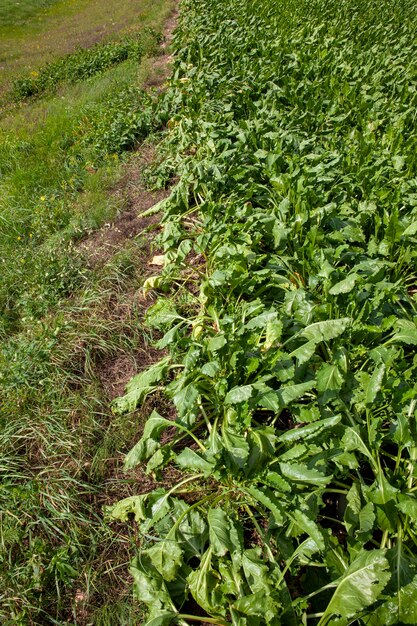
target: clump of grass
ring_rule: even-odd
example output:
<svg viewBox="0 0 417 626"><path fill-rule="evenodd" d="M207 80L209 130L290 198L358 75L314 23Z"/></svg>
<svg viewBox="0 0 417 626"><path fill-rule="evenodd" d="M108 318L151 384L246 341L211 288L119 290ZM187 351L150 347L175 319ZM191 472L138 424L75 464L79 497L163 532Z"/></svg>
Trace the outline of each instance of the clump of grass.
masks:
<svg viewBox="0 0 417 626"><path fill-rule="evenodd" d="M133 544L126 533L116 534L103 522L101 512L108 488L127 495L130 488L127 482L119 486L109 479L117 471L119 451L127 448L137 426L126 415L113 422L108 409L108 389L99 375L100 367L123 354L134 361L144 346L131 295L141 282L142 241L132 242L104 267L91 273L88 286L76 297L66 301L58 312L43 319L42 323L28 321L24 330L3 343L0 352L0 377L2 388L0 432L0 524L1 528L0 567L4 573L0 585L0 619L5 625L71 620L76 613L97 614L97 623L111 623L110 619L120 613L120 620L112 623L126 623L136 610L126 602L124 572ZM108 603L109 588L114 602Z"/></svg>

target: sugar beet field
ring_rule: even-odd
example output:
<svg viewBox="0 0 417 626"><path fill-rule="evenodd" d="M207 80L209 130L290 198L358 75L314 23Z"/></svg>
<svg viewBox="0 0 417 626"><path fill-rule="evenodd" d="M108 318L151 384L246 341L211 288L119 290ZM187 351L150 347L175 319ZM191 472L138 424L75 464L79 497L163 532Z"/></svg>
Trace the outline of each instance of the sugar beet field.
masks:
<svg viewBox="0 0 417 626"><path fill-rule="evenodd" d="M148 185L166 190L165 198L146 213L161 215L162 225L152 234L153 268L141 274L139 313L128 323L146 339L147 360L138 363L124 394L107 401L110 423L131 424L115 445L125 471L111 481L129 482L129 492L115 489L94 501L107 546L124 538L131 562L118 565L118 577L137 613L121 612L110 620L66 612L54 598L55 618L50 611L51 579L60 594L81 593L80 573L86 560L86 515L65 536L65 575L49 577L49 597L40 587L13 624L144 624L151 626L210 624L221 626L417 626L417 4L410 0L183 0L172 44L172 73L165 89L142 95L139 108L129 88L94 128L95 149L106 150L128 160L138 141L150 136L158 154L145 178ZM21 474L8 483L28 500ZM28 541L53 541L34 525ZM45 572L61 546L43 552ZM14 575L37 563L26 553ZM73 298L82 283L74 282L62 297ZM9 382L8 407L18 393ZM2 563L12 571L13 549ZM9 346L15 329L3 332ZM83 489L78 482L71 492L72 499ZM34 618L30 603L43 607ZM79 553L71 547L81 535ZM115 342L110 351L128 349ZM14 451L13 469L22 448Z"/></svg>

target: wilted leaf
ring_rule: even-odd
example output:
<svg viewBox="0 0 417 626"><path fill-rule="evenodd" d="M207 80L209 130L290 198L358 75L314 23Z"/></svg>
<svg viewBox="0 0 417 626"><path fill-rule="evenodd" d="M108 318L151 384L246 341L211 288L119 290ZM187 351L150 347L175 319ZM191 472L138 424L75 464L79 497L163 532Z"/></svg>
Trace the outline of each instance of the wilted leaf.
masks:
<svg viewBox="0 0 417 626"><path fill-rule="evenodd" d="M166 357L160 361L141 373L133 377L126 387L126 395L116 399L113 403L112 407L115 414L123 414L134 410L157 385L166 375L168 371L170 361L170 357Z"/></svg>
<svg viewBox="0 0 417 626"><path fill-rule="evenodd" d="M224 597L220 587L218 576L215 575L211 565L211 560L212 552L209 548L202 557L200 567L188 575L187 581L192 595L197 603L208 613L214 615L225 615L227 605L224 601Z"/></svg>
<svg viewBox="0 0 417 626"><path fill-rule="evenodd" d="M121 500L113 506L108 508L107 512L113 519L117 519L121 521L128 521L131 515L132 515L137 522L145 520L147 516L145 506L147 494L131 496Z"/></svg>
<svg viewBox="0 0 417 626"><path fill-rule="evenodd" d="M134 446L126 456L124 464L125 469L130 469L136 466L142 461L149 459L159 447L159 440L162 433L167 427L171 427L176 424L162 417L154 410L146 422L142 436L138 443Z"/></svg>
<svg viewBox="0 0 417 626"><path fill-rule="evenodd" d="M149 264L152 265L163 266L165 261L165 256L163 255L158 255L154 256Z"/></svg>

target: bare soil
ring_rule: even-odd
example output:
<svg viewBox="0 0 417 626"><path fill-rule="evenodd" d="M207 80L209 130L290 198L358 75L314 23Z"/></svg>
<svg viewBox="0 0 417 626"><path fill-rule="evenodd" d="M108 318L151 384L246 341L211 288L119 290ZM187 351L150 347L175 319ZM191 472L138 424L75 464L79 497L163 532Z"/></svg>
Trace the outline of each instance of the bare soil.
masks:
<svg viewBox="0 0 417 626"><path fill-rule="evenodd" d="M113 192L118 196L122 196L124 208L114 221L93 232L79 243L80 252L85 254L91 267L100 267L110 260L113 255L125 245L127 240L132 239L143 233L153 224L157 224L161 220L158 214L144 217L140 217L141 213L149 209L170 194L168 190L149 191L145 186L142 180L142 172L151 163L153 156L153 149L148 147L144 150L138 147L138 152L130 161L122 178Z"/></svg>

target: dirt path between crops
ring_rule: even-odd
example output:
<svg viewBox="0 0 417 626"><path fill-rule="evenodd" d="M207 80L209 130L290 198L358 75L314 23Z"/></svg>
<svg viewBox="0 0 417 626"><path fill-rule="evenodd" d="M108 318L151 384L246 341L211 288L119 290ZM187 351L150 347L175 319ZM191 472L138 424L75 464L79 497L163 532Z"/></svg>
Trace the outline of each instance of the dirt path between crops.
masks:
<svg viewBox="0 0 417 626"><path fill-rule="evenodd" d="M114 221L105 225L80 242L79 248L87 257L89 264L94 267L105 264L128 240L136 237L147 229L152 224L158 223L161 216L157 214L145 217L139 216L169 195L169 190L149 191L143 181L143 171L151 164L155 157L155 148L145 143L138 147L136 153L128 163L124 174L118 183L113 193L120 197L124 208ZM164 27L161 54L153 59L150 73L145 85L145 89L154 89L162 91L171 73L172 57L169 52L172 36L177 23L178 10L174 9Z"/></svg>
<svg viewBox="0 0 417 626"><path fill-rule="evenodd" d="M156 274L160 268L152 264L153 255L158 253L152 249L153 240L160 229L161 213L140 216L170 194L170 189L154 191L148 189L143 179L143 172L155 159L156 147L145 143L139 146L126 165L124 172L112 192L120 198L123 209L116 218L84 238L79 244L79 248L90 267L102 267L131 240L145 234L141 250L140 279L144 279L151 274ZM144 336L142 345L137 353L125 353L106 357L95 364L95 374L101 385L109 402L123 394L126 385L133 375L161 358L161 353L150 346ZM108 459L108 468L97 503L99 510L127 496L150 491L159 485L139 466L126 475L123 470L123 453L118 453L116 457ZM164 29L160 55L152 60L152 67L145 88L163 90L167 79L170 75L172 58L169 52L172 35L177 23L178 12L176 8L167 21ZM123 305L118 307L117 296L109 313L110 317L116 315L122 316L127 323L137 323L152 302L143 300L141 293L133 290L123 294ZM75 589L74 605L77 625L86 626L91 623L90 603L92 599L88 591L81 584ZM135 439L139 438L147 414L156 408L168 417L175 418L172 409L164 399L157 396L147 401L134 418L138 425ZM118 595L129 597L131 593L132 581L125 563L125 582ZM125 536L124 529L115 524L115 533ZM131 550L127 540L126 555ZM118 562L120 558L116 553L113 561ZM173 470L172 485L177 477ZM107 428L112 429L111 417ZM165 481L165 487L170 479L169 475ZM128 441L128 448L135 442ZM119 536L119 550L121 545Z"/></svg>
<svg viewBox="0 0 417 626"><path fill-rule="evenodd" d="M88 264L93 268L102 267L131 240L145 233L146 239L142 248L143 258L141 265L142 278L157 273L159 268L152 264L152 241L160 230L161 213L141 216L170 194L170 189L152 191L147 188L143 178L143 172L155 159L156 147L145 143L139 146L127 164L124 173L112 191L121 201L122 210L116 218L84 238L79 244L80 251L86 258ZM127 383L138 370L143 369L160 358L159 353L145 345L140 358L125 355L105 360L97 366L97 376L103 386L110 401L122 394ZM144 88L163 90L171 71L172 57L169 52L174 29L177 23L178 11L176 7L165 24L161 46L161 54L152 60L152 68ZM132 291L128 296L129 306L123 308L123 317L132 318L132 310L138 307L140 295ZM149 304L141 302L139 307L145 311Z"/></svg>

